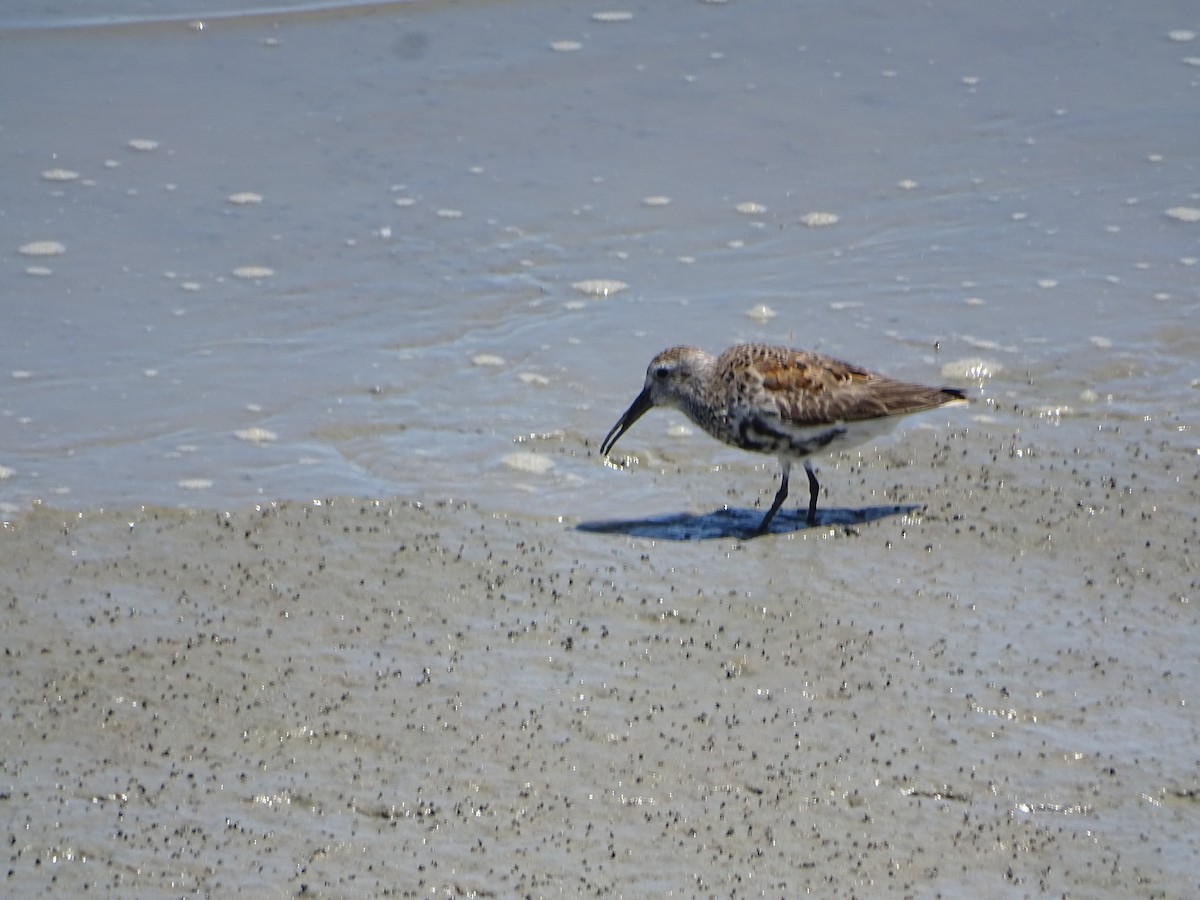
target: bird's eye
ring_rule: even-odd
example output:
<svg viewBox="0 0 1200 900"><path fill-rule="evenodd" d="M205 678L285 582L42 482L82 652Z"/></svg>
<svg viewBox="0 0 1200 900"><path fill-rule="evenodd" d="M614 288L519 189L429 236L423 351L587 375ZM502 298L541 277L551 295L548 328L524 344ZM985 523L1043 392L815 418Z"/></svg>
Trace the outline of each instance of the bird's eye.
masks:
<svg viewBox="0 0 1200 900"><path fill-rule="evenodd" d="M657 379L662 380L666 379L668 376L670 371L668 367L663 366L656 369L654 374Z"/></svg>

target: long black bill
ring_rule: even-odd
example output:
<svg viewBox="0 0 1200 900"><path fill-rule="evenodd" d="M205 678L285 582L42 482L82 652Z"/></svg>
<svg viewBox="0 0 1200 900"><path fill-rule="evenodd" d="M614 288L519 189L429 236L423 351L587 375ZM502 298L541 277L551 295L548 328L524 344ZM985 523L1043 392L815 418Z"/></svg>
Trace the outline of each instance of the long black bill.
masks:
<svg viewBox="0 0 1200 900"><path fill-rule="evenodd" d="M602 443L600 449L602 455L607 455L622 435L646 412L653 406L650 394L649 388L645 388L638 396L610 431Z"/></svg>

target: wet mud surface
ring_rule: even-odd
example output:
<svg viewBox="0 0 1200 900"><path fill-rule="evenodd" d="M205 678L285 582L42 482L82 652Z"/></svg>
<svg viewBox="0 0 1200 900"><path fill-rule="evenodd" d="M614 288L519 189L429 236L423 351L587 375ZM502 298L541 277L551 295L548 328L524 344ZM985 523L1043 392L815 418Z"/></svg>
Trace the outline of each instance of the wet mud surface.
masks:
<svg viewBox="0 0 1200 900"><path fill-rule="evenodd" d="M219 513L150 509L73 513L37 508L0 532L4 735L2 739L7 892L26 897L109 891L147 895L502 896L589 893L763 896L992 895L1186 896L1195 891L1198 856L1195 685L1197 482L1194 461L1141 422L1101 443L1058 452L1072 425L1033 425L1021 433L983 426L909 433L890 450L829 460L821 470L831 522L806 530L792 508L777 534L751 541L724 532L753 519L753 509L671 514L673 496L712 489L712 473L692 471L654 479L665 512L639 526L404 501L339 499ZM750 497L762 471L719 472Z"/></svg>

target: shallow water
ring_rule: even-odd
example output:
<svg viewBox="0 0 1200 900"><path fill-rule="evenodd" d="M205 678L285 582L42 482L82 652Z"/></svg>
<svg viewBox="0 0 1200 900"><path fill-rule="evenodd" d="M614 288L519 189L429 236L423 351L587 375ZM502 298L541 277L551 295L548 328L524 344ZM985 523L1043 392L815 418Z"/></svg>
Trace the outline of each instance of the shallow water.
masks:
<svg viewBox="0 0 1200 900"><path fill-rule="evenodd" d="M267 15L196 6L13 7L0 11L0 225L7 261L0 269L0 499L6 646L3 808L12 806L9 887L30 895L92 886L153 893L345 891L666 892L995 895L999 890L1194 894L1197 848L1193 638L1200 371L1200 128L1193 113L1200 75L1193 6L940 8L766 2L633 5L619 22L553 3L416 3ZM759 339L821 350L896 376L971 388L975 404L916 417L877 445L819 460L822 528L806 529L795 496L765 541L740 540L776 491L777 464L716 444L671 412L648 415L620 442L628 467L603 466L595 448L637 392L652 354L684 341L712 349ZM177 828L170 860L146 836ZM675 847L649 872L644 846Z"/></svg>
<svg viewBox="0 0 1200 900"><path fill-rule="evenodd" d="M616 513L636 499L589 453L638 388L647 359L664 346L688 341L715 350L741 339L763 339L819 349L905 377L954 382L1024 406L1168 416L1196 406L1198 225L1166 214L1196 206L1195 42L1178 39L1187 7L1088 16L1028 8L950 17L931 10L709 4L634 7L632 20L610 23L552 4L399 5L357 11L215 20L200 33L181 22L3 33L9 163L3 172L10 263L1 272L6 338L0 396L0 500L17 510L37 498L71 506L140 502L227 507L254 499L352 494L458 498L518 509L531 501L577 515ZM719 461L739 459L701 436L681 442L663 437L677 420L661 414L629 437L639 449ZM571 288L589 279L620 279L629 288L602 299ZM980 382L941 367L978 357L997 374ZM511 454L552 454L553 469L526 472ZM33 258L17 251L33 241L59 241L62 255ZM814 211L838 216L828 227L801 224ZM776 314L763 322L746 314L763 305ZM237 277L247 266L271 270L262 277Z"/></svg>

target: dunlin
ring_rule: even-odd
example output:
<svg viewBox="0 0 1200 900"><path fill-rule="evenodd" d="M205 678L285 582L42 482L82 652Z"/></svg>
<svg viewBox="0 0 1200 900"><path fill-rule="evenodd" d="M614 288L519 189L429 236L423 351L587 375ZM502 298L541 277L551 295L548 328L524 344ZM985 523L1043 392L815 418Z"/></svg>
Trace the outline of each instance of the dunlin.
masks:
<svg viewBox="0 0 1200 900"><path fill-rule="evenodd" d="M746 343L732 347L716 357L692 346L678 346L659 353L648 366L644 388L601 443L601 454L607 455L621 436L650 408L660 406L677 408L714 438L739 448L779 456L782 468L781 486L756 532L764 535L787 496L791 463L803 459L810 488L807 525L815 525L819 483L807 458L815 453L855 445L889 430L900 417L967 399L962 390L901 382L816 352Z"/></svg>

